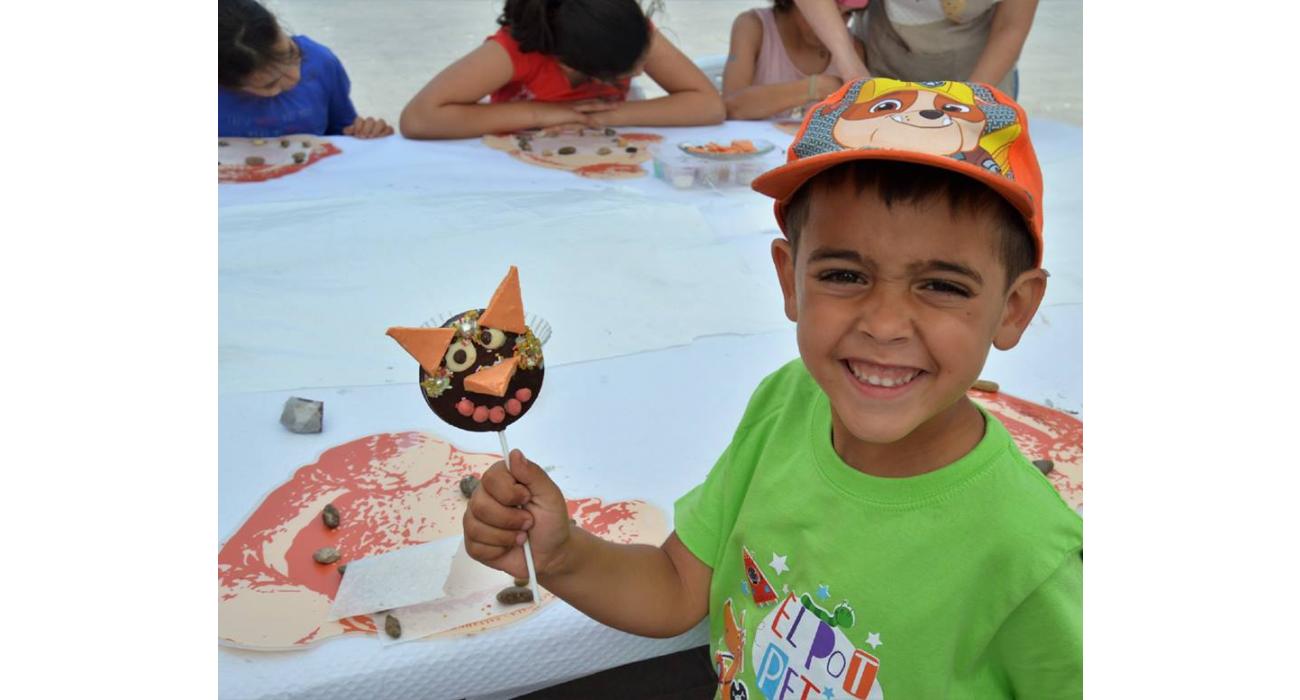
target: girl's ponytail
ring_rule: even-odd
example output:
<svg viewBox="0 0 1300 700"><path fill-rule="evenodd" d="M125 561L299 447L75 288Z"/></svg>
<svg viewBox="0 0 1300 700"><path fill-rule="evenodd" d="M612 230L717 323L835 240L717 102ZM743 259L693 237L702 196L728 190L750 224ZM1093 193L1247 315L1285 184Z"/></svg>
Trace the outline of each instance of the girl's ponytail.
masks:
<svg viewBox="0 0 1300 700"><path fill-rule="evenodd" d="M511 35L519 45L522 52L537 52L552 55L555 51L555 40L552 28L552 10L563 0L507 0L498 22L502 26L508 27Z"/></svg>

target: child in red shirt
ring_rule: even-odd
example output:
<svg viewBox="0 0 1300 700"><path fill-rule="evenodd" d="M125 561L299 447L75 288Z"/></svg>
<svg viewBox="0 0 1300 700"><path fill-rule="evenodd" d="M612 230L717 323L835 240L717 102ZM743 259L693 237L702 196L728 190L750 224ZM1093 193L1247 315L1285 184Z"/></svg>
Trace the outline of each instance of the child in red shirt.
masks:
<svg viewBox="0 0 1300 700"><path fill-rule="evenodd" d="M593 127L632 125L684 126L717 123L725 119L725 106L709 80L693 63L656 30L636 0L507 0L499 22L501 29L473 51L435 76L406 106L399 121L402 134L409 138L464 138L531 128L570 125ZM631 78L645 72L668 93L665 97L648 100L626 101Z"/></svg>

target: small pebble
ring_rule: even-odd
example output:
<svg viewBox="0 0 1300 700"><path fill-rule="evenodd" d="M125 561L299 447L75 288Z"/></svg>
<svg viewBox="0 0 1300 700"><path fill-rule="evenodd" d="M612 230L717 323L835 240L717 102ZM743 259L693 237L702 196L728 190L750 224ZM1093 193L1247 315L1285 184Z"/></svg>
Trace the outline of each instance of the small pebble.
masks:
<svg viewBox="0 0 1300 700"><path fill-rule="evenodd" d="M981 391L993 393L997 393L999 390L999 385L995 382L989 380L979 379L972 386L972 388Z"/></svg>
<svg viewBox="0 0 1300 700"><path fill-rule="evenodd" d="M611 149L607 147L602 147L597 150L597 155L607 155L611 153Z"/></svg>
<svg viewBox="0 0 1300 700"><path fill-rule="evenodd" d="M465 497L470 497L476 488L478 488L480 481L477 477L472 475L464 477L460 480L459 485L460 490Z"/></svg>
<svg viewBox="0 0 1300 700"><path fill-rule="evenodd" d="M314 552L313 559L317 562L323 564L330 564L339 560L341 555L337 549L333 547L322 547Z"/></svg>
<svg viewBox="0 0 1300 700"><path fill-rule="evenodd" d="M496 597L499 602L505 605L512 605L534 601L531 589L516 586L512 586L504 589L498 593Z"/></svg>
<svg viewBox="0 0 1300 700"><path fill-rule="evenodd" d="M292 154L293 162L300 164L306 161L306 154L302 152L296 152Z"/></svg>
<svg viewBox="0 0 1300 700"><path fill-rule="evenodd" d="M245 160L246 165L253 166L259 166L265 164L265 159L261 157L257 156L248 156Z"/></svg>
<svg viewBox="0 0 1300 700"><path fill-rule="evenodd" d="M576 148L572 146L566 146L558 149L558 154L563 155L570 155L576 153Z"/></svg>
<svg viewBox="0 0 1300 700"><path fill-rule="evenodd" d="M529 579L525 578L514 578L514 585L517 587L527 587L529 583Z"/></svg>
<svg viewBox="0 0 1300 700"><path fill-rule="evenodd" d="M401 637L401 628L399 620L390 614L385 617L384 629L387 635L393 639L397 639Z"/></svg>
<svg viewBox="0 0 1300 700"><path fill-rule="evenodd" d="M332 504L327 504L322 511L322 520L327 528L334 529L338 527L340 523L340 514L336 507Z"/></svg>
<svg viewBox="0 0 1300 700"><path fill-rule="evenodd" d="M1054 464L1052 460L1034 460L1033 463L1045 476L1054 469Z"/></svg>

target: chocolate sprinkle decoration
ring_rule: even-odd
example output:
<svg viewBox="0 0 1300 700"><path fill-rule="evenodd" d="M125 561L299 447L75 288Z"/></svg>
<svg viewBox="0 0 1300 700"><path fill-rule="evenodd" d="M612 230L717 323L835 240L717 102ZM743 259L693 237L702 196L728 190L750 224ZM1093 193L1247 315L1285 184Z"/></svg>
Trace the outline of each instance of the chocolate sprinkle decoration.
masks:
<svg viewBox="0 0 1300 700"><path fill-rule="evenodd" d="M401 637L401 628L399 620L390 614L385 617L384 629L387 635L393 639L397 639Z"/></svg>
<svg viewBox="0 0 1300 700"><path fill-rule="evenodd" d="M604 135L609 136L613 136L617 133L615 129L608 127L604 128Z"/></svg>
<svg viewBox="0 0 1300 700"><path fill-rule="evenodd" d="M527 588L516 586L511 586L500 591L496 597L497 601L505 605L512 605L531 602L533 601L533 596L531 590Z"/></svg>
<svg viewBox="0 0 1300 700"><path fill-rule="evenodd" d="M607 155L611 153L611 149L607 147L602 147L597 150L597 155Z"/></svg>
<svg viewBox="0 0 1300 700"><path fill-rule="evenodd" d="M972 386L972 388L980 391L992 393L997 393L1000 387L997 383L989 380L979 379Z"/></svg>
<svg viewBox="0 0 1300 700"><path fill-rule="evenodd" d="M306 159L306 154L302 152L296 152L292 154L293 161L299 164L303 163Z"/></svg>
<svg viewBox="0 0 1300 700"><path fill-rule="evenodd" d="M634 146L630 146L625 149L627 153L636 153L638 150L638 148Z"/></svg>
<svg viewBox="0 0 1300 700"><path fill-rule="evenodd" d="M558 154L563 155L570 155L576 153L576 148L572 146L565 146L558 149Z"/></svg>
<svg viewBox="0 0 1300 700"><path fill-rule="evenodd" d="M322 511L322 520L327 528L334 529L338 527L340 523L340 514L336 507L332 504L327 504Z"/></svg>
<svg viewBox="0 0 1300 700"><path fill-rule="evenodd" d="M514 585L517 587L527 587L529 583L529 579L525 578L514 578Z"/></svg>
<svg viewBox="0 0 1300 700"><path fill-rule="evenodd" d="M342 563L338 565L337 569L340 575L344 575L348 565L347 563Z"/></svg>
<svg viewBox="0 0 1300 700"><path fill-rule="evenodd" d="M320 564L330 564L339 560L341 555L337 549L333 547L322 547L314 552L313 559Z"/></svg>
<svg viewBox="0 0 1300 700"><path fill-rule="evenodd" d="M1054 470L1054 461L1042 459L1043 460L1034 460L1033 463L1036 468L1045 475Z"/></svg>
<svg viewBox="0 0 1300 700"><path fill-rule="evenodd" d="M282 139L280 142L281 147L284 148L288 148L290 145L290 140L286 139Z"/></svg>
<svg viewBox="0 0 1300 700"><path fill-rule="evenodd" d="M248 156L245 160L246 165L253 166L260 166L265 164L265 159L259 156Z"/></svg>

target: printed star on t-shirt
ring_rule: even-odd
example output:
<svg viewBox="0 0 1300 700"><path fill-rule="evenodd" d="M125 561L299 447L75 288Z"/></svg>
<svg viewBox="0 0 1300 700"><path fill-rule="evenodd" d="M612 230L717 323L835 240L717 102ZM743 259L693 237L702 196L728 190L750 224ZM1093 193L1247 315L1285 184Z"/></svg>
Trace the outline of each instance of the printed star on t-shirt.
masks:
<svg viewBox="0 0 1300 700"><path fill-rule="evenodd" d="M883 643L878 632L871 632L868 637L865 643L871 646L873 650L874 650Z"/></svg>
<svg viewBox="0 0 1300 700"><path fill-rule="evenodd" d="M833 689L829 686L828 686L822 691L822 695L829 700L834 697L834 693Z"/></svg>
<svg viewBox="0 0 1300 700"><path fill-rule="evenodd" d="M787 557L779 555L774 552L771 563L769 565L778 575L790 570L786 562Z"/></svg>
<svg viewBox="0 0 1300 700"><path fill-rule="evenodd" d="M829 589L826 584L822 584L818 587L817 594L819 598L824 600L830 597Z"/></svg>

